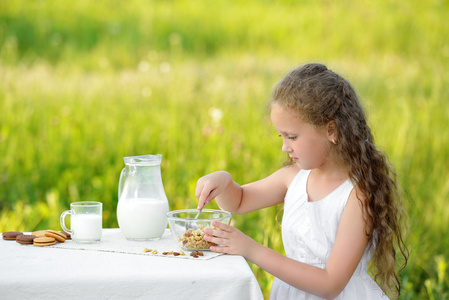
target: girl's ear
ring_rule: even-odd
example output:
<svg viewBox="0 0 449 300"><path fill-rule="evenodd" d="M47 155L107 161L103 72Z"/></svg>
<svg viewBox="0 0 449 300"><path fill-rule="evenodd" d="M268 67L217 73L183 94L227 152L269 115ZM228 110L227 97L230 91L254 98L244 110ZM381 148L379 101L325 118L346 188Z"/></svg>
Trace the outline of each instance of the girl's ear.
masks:
<svg viewBox="0 0 449 300"><path fill-rule="evenodd" d="M336 124L334 120L330 120L326 125L327 132L327 136L329 140L330 141L334 144L336 144L338 140L336 129Z"/></svg>

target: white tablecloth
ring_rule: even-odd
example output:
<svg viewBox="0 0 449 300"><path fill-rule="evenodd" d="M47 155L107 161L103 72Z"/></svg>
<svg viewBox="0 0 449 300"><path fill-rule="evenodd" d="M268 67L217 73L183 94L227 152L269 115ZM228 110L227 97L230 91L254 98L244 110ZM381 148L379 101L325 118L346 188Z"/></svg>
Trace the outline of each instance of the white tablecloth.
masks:
<svg viewBox="0 0 449 300"><path fill-rule="evenodd" d="M51 247L38 247L30 245L21 245L13 241L0 240L0 299L7 299L201 299L263 299L257 280L243 257L228 255L213 256L209 251L203 259L167 257L147 254L143 254L143 249L162 245L157 243L149 246L148 242L133 242L131 247L127 246L128 240L121 238L120 250L116 252L108 246L107 240L95 246L83 246L102 249L88 249L82 250ZM108 237L118 234L118 229L104 229L103 236ZM161 239L168 243L168 230ZM167 247L176 251L177 244L173 241L172 247ZM135 243L141 243L142 252L138 251L141 247L136 248ZM70 242L58 245L70 248ZM137 253L129 252L132 247Z"/></svg>

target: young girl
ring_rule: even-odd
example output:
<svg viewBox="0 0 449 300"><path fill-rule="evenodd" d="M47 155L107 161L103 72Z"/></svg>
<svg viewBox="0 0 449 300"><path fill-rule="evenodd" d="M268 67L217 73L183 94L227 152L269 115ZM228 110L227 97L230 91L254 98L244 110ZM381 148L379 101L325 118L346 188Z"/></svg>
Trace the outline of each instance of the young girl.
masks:
<svg viewBox="0 0 449 300"><path fill-rule="evenodd" d="M383 291L398 295L400 291L400 281L395 270L396 254L402 255L406 265L408 254L403 238L402 223L405 214L402 208L394 171L388 163L386 158L376 147L359 100L352 86L342 77L320 64L307 64L291 71L275 88L269 106L272 122L283 142L282 151L289 155L291 163L265 178L242 186L234 182L231 175L224 171L215 172L198 179L196 191L200 209L215 198L220 207L235 214L242 214L284 202L284 214L282 224L283 243L287 257L257 243L236 228L216 222L212 224L219 229L206 229L205 239L221 246L211 247L211 251L241 255L276 277L271 290L270 299L388 299ZM380 282L382 290L367 273L368 265L372 257L375 277Z"/></svg>

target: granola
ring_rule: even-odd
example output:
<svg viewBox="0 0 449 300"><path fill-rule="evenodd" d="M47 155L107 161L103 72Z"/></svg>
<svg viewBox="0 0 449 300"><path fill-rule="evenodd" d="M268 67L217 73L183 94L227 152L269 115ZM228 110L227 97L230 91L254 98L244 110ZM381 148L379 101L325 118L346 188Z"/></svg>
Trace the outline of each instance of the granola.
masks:
<svg viewBox="0 0 449 300"><path fill-rule="evenodd" d="M204 240L204 226L200 224L198 224L198 229L194 230L195 229L189 229L185 231L184 232L182 236L183 237L178 237L178 241L181 245L183 248L190 249L209 249L211 245L212 246L214 246L217 244Z"/></svg>

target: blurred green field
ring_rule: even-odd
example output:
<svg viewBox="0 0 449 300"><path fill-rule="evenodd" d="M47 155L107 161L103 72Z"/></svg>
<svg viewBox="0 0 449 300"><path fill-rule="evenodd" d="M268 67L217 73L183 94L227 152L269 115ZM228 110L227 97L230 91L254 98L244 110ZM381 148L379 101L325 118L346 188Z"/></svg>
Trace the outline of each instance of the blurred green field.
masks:
<svg viewBox="0 0 449 300"><path fill-rule="evenodd" d="M449 1L373 1L366 3L355 1L238 1L103 1L95 3L85 0L70 3L38 0L34 1L0 1L0 231L59 228L59 215L72 201L91 200L104 202L104 227L117 227L116 213L118 181L124 156L163 153L162 172L164 185L171 209L197 207L194 192L196 180L207 173L222 169L228 170L240 184L256 180L280 168L285 157L281 152L281 143L266 117L265 104L275 83L292 68L305 62L322 62L349 79L364 100L377 143L388 153L403 190L410 224L408 242L411 254L407 267L401 274L403 289L400 299L449 299L449 241L445 235L449 226L449 210L445 209L449 198L449 50ZM236 226L259 242L283 252L280 230L280 206L234 217ZM255 266L251 265L267 298L273 277Z"/></svg>

